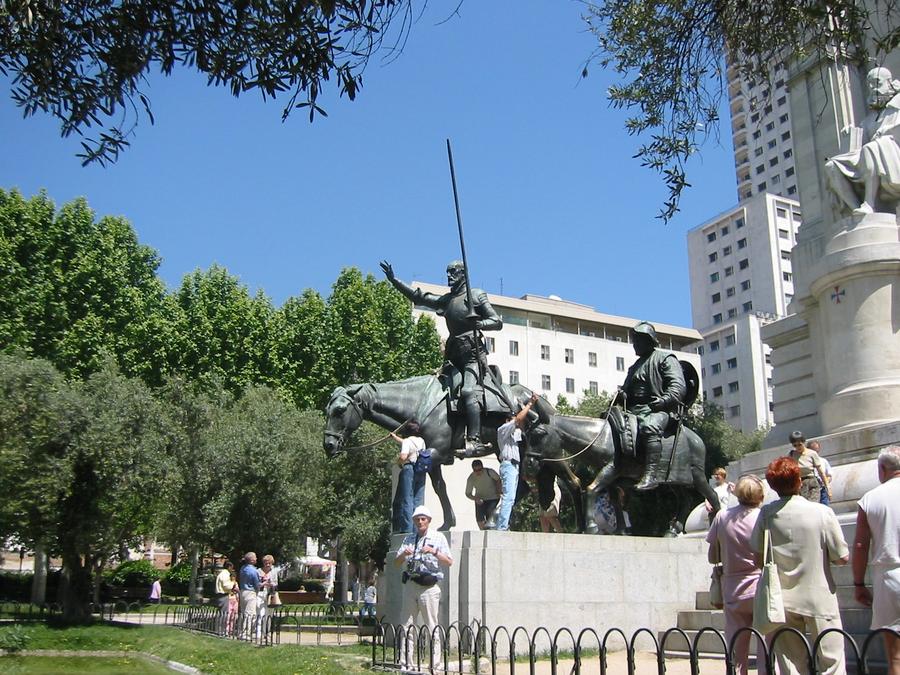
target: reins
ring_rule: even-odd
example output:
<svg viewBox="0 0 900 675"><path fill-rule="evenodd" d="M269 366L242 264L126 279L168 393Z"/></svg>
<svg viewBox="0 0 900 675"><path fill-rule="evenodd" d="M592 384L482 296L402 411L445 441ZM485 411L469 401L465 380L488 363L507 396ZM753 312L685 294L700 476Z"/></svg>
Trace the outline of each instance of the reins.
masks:
<svg viewBox="0 0 900 675"><path fill-rule="evenodd" d="M367 449L375 446L389 439L409 422L416 418L410 417L394 429L382 437L376 440L366 444L351 447L341 448L341 452L357 451ZM439 397L435 405L421 418L420 423L423 423L443 400L443 397ZM359 403L352 397L345 394L354 406L361 419L366 419L359 407Z"/></svg>
<svg viewBox="0 0 900 675"><path fill-rule="evenodd" d="M547 462L567 462L577 457L589 449L599 438L603 432L605 427L609 425L609 413L617 397L613 395L607 410L600 429L587 445L573 455L559 458L542 458L542 461Z"/></svg>

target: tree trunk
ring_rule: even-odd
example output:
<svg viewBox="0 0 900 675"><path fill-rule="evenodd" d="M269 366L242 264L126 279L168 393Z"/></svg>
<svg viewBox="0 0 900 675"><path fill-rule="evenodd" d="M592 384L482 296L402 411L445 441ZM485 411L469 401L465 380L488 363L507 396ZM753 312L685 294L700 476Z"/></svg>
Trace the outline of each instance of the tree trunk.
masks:
<svg viewBox="0 0 900 675"><path fill-rule="evenodd" d="M76 553L70 551L63 553L63 561L64 567L67 571L67 581L63 597L63 613L65 618L70 621L85 621L89 619L88 606L91 595L91 578L89 564L84 564L80 556Z"/></svg>
<svg viewBox="0 0 900 675"><path fill-rule="evenodd" d="M180 548L180 545L174 544L171 550L170 567L174 567L178 561L178 556Z"/></svg>
<svg viewBox="0 0 900 675"><path fill-rule="evenodd" d="M100 592L102 581L102 569L103 565L101 561L97 561L93 566L93 594L92 598L95 609L100 607Z"/></svg>
<svg viewBox="0 0 900 675"><path fill-rule="evenodd" d="M199 570L199 546L193 545L190 550L191 572L189 587L189 602L193 605L198 605L202 604L202 584L198 590L198 582L200 581Z"/></svg>
<svg viewBox="0 0 900 675"><path fill-rule="evenodd" d="M34 575L32 580L31 597L31 603L37 605L43 605L46 601L46 587L49 563L49 558L43 545L39 543L35 545L34 556Z"/></svg>

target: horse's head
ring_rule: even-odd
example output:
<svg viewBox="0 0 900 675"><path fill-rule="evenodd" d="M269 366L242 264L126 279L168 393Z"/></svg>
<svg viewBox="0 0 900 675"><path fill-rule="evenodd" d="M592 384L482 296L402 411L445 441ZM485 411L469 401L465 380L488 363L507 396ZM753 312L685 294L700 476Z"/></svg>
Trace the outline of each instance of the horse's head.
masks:
<svg viewBox="0 0 900 675"><path fill-rule="evenodd" d="M329 457L334 457L342 451L345 444L353 433L358 429L363 420L363 410L360 403L353 394L343 387L337 387L332 394L326 408L326 423L323 441L323 447Z"/></svg>

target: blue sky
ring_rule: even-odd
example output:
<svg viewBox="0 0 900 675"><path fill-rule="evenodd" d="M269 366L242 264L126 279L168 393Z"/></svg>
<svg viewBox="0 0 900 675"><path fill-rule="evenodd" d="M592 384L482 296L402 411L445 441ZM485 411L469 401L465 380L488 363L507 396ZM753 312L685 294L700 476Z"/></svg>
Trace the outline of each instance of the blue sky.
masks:
<svg viewBox="0 0 900 675"><path fill-rule="evenodd" d="M362 91L353 103L329 91L323 103L329 115L310 124L302 110L281 123L281 100L264 102L253 92L235 100L226 90L205 87L205 78L183 71L170 78L151 76L147 88L157 123L141 122L132 146L114 166L82 168L76 157L78 139L60 139L57 123L48 117L21 118L2 79L0 185L31 195L44 187L58 204L83 195L98 215L123 215L131 221L143 242L157 249L164 260L159 273L174 288L185 273L217 263L226 267L252 289L262 288L277 304L311 286L326 295L342 267L354 266L379 275L378 260L391 260L399 278L441 282L447 262L459 256L445 139L452 141L473 285L506 295L555 294L609 313L690 326L686 231L736 203L733 158L727 121L720 143L709 141L691 167L681 213L667 226L655 217L667 192L660 178L631 158L640 142L623 131L624 112L610 108L604 93L615 77L594 67L585 81L579 75L595 44L580 18L581 3L558 0L468 0L445 22L456 3L431 1L412 28L401 55L377 57L367 68Z"/></svg>

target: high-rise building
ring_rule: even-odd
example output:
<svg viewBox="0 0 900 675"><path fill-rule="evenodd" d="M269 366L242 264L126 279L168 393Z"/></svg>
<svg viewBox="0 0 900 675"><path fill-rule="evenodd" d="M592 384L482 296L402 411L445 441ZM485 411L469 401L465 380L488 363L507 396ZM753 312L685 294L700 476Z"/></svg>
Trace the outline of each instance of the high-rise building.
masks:
<svg viewBox="0 0 900 675"><path fill-rule="evenodd" d="M735 165L738 202L762 193L770 193L798 200L793 151L793 143L789 109L789 96L786 83L787 69L782 62L774 63L769 81L751 86L740 74L735 62L729 61L727 71L728 88L735 158Z"/></svg>
<svg viewBox="0 0 900 675"><path fill-rule="evenodd" d="M588 306L563 300L554 296L544 297L530 294L517 298L489 294L490 303L503 319L503 329L484 333L489 353L488 363L500 369L504 381L510 384L521 383L555 403L559 394L564 396L574 405L586 393L614 392L623 382L628 368L636 358L629 336L629 330L639 319L603 314ZM674 351L680 359L688 360L700 372L700 356L693 350L688 351L687 346L696 344L701 335L696 330L654 322L648 318L656 329L662 348ZM413 307L414 314L429 313L434 317L441 338L445 340L448 334L444 320L427 307ZM448 287L415 281L412 286L436 294L446 293Z"/></svg>
<svg viewBox="0 0 900 675"><path fill-rule="evenodd" d="M801 219L798 202L766 193L761 193L689 231L687 236L688 244L693 325L700 331L703 339L693 347L701 357L701 372L705 397L722 408L727 421L736 428L748 432L772 423L770 349L761 342L759 327L785 315L793 293L791 254Z"/></svg>

